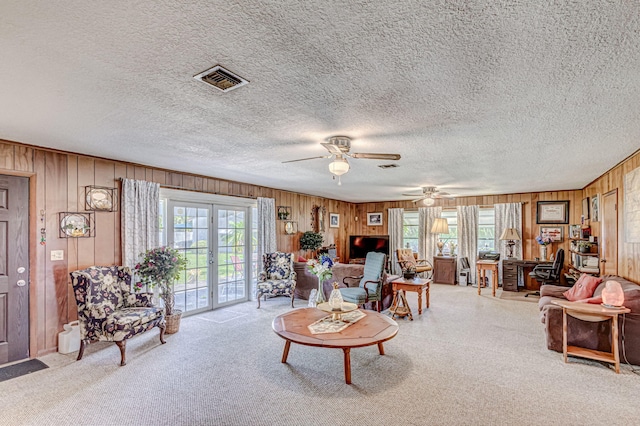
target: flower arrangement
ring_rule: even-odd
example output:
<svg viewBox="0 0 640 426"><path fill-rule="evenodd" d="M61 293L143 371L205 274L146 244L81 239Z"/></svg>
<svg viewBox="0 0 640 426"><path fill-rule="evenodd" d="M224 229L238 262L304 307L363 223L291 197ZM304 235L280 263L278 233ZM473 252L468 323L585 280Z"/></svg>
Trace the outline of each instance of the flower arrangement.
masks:
<svg viewBox="0 0 640 426"><path fill-rule="evenodd" d="M332 272L333 262L329 256L325 255L321 255L318 259L311 259L307 261L307 267L313 274L317 276L320 282L332 277Z"/></svg>
<svg viewBox="0 0 640 426"><path fill-rule="evenodd" d="M142 280L134 285L135 291L140 291L145 284L148 288L153 288L157 286L160 290L165 303L166 315L173 315L175 302L173 290L173 283L184 269L187 263L186 259L180 254L178 250L167 246L164 246L148 250L140 255L143 256L142 261L135 266L135 271Z"/></svg>
<svg viewBox="0 0 640 426"><path fill-rule="evenodd" d="M546 246L552 243L552 241L551 237L539 235L536 237L536 241L539 245Z"/></svg>

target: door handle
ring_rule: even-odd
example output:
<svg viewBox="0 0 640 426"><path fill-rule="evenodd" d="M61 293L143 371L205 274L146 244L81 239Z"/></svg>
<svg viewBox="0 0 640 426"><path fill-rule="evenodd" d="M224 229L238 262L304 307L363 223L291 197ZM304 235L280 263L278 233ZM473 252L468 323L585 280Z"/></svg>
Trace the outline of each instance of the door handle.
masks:
<svg viewBox="0 0 640 426"><path fill-rule="evenodd" d="M18 280L16 284L17 284L18 287L24 287L26 285L26 281L24 280Z"/></svg>

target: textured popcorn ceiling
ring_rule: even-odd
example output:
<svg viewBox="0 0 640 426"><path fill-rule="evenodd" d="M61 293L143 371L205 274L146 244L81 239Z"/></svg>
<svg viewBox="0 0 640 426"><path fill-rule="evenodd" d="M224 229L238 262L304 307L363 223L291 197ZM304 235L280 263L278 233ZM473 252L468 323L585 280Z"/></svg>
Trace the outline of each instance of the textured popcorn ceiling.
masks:
<svg viewBox="0 0 640 426"><path fill-rule="evenodd" d="M384 1L276 0L259 2L206 0L76 1L55 2L3 0L0 6L0 138L38 145L357 202L402 199L400 194L429 184L458 195L492 194L581 188L640 147L640 39L639 8L631 2L593 1ZM353 160L341 186L331 179L327 159L281 164L284 160L325 155L320 143L333 134L353 137L352 152L396 152L402 155L398 168L381 170L377 160ZM250 81L248 85L224 94L191 77L218 63Z"/></svg>

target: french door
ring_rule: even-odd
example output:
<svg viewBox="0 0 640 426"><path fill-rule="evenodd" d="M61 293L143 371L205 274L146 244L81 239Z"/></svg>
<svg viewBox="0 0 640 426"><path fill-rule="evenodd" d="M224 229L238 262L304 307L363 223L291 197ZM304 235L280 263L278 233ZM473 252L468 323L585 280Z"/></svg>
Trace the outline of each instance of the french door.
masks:
<svg viewBox="0 0 640 426"><path fill-rule="evenodd" d="M177 249L187 260L186 270L175 283L175 307L186 313L194 313L248 300L249 289L252 278L251 267L252 250L251 237L252 233L250 207L184 201L170 199L161 201L161 241Z"/></svg>

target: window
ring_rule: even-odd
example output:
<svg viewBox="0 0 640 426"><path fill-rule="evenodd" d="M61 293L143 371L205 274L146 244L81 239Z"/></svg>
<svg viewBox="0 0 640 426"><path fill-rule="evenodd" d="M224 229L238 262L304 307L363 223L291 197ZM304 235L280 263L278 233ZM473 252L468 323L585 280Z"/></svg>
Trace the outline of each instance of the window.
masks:
<svg viewBox="0 0 640 426"><path fill-rule="evenodd" d="M495 212L494 208L479 208L479 215L478 238L478 250L481 251L495 250Z"/></svg>
<svg viewBox="0 0 640 426"><path fill-rule="evenodd" d="M403 214L403 246L407 248L411 248L414 252L418 253L419 218L418 211L405 211Z"/></svg>
<svg viewBox="0 0 640 426"><path fill-rule="evenodd" d="M442 210L441 217L446 219L448 224L449 230L449 234L441 234L438 238L445 243L443 250L443 254L448 255L450 254L450 244L455 244L456 248L458 245L458 240L457 217L457 210Z"/></svg>

